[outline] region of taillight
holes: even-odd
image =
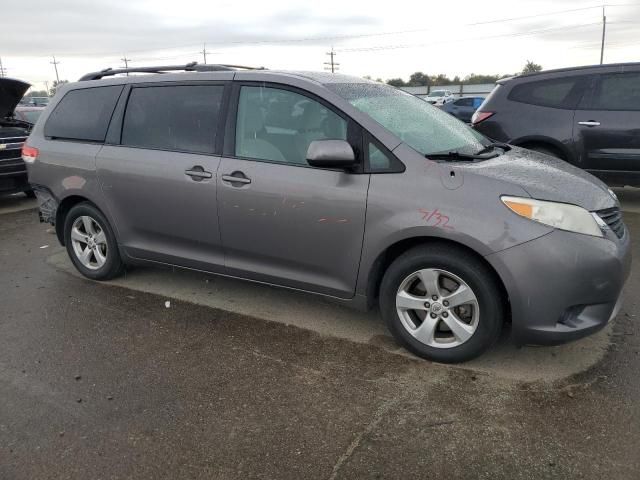
[[[22,159],[23,159],[25,163],[34,163],[38,156],[39,152],[37,148],[31,147],[25,144],[24,144],[22,148]]]
[[[475,125],[483,121],[492,116],[496,112],[480,111],[476,111],[472,116],[471,121],[472,125]]]

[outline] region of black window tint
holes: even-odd
[[[536,105],[559,108],[571,108],[570,101],[571,94],[579,79],[574,77],[572,78],[566,78],[525,83],[514,87],[508,98],[512,100]]]
[[[105,138],[107,129],[118,98],[123,88],[122,86],[106,86],[100,87],[72,90],[66,93],[62,99],[56,106],[46,122],[44,133],[46,137],[96,142],[103,142]]]
[[[199,153],[214,153],[216,130],[224,87],[220,85],[183,85],[176,86],[140,87],[132,89],[128,101],[123,124],[122,145],[146,148]]]
[[[601,78],[593,99],[592,105],[592,109],[597,110],[631,110],[640,111],[640,73],[625,73],[623,74],[617,74],[603,75]]]
[[[473,98],[462,98],[457,100],[453,103],[457,106],[473,106]]]

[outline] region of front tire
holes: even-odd
[[[385,273],[380,288],[380,305],[382,316],[395,339],[411,352],[423,358],[445,363],[454,363],[466,361],[478,356],[491,346],[499,337],[505,316],[505,307],[498,280],[493,271],[474,255],[458,247],[442,244],[417,246],[404,253],[391,264]]]
[[[115,236],[106,218],[96,207],[89,203],[80,203],[71,208],[65,219],[64,228],[64,234],[65,244],[68,254],[77,270],[86,277],[95,280],[109,280],[123,273],[125,267],[120,256]]]

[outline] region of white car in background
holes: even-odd
[[[431,92],[425,97],[422,97],[429,103],[435,105],[443,105],[447,103],[451,102],[455,100],[455,98],[451,91],[447,90],[435,90]]]

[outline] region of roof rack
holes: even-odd
[[[238,65],[220,64],[199,64],[196,62],[192,62],[185,65],[162,66],[146,67],[139,67],[115,69],[109,68],[96,72],[87,73],[80,78],[79,81],[98,80],[104,77],[128,73],[163,73],[175,71],[198,72],[224,71],[245,70],[264,70],[264,67],[251,67]]]

